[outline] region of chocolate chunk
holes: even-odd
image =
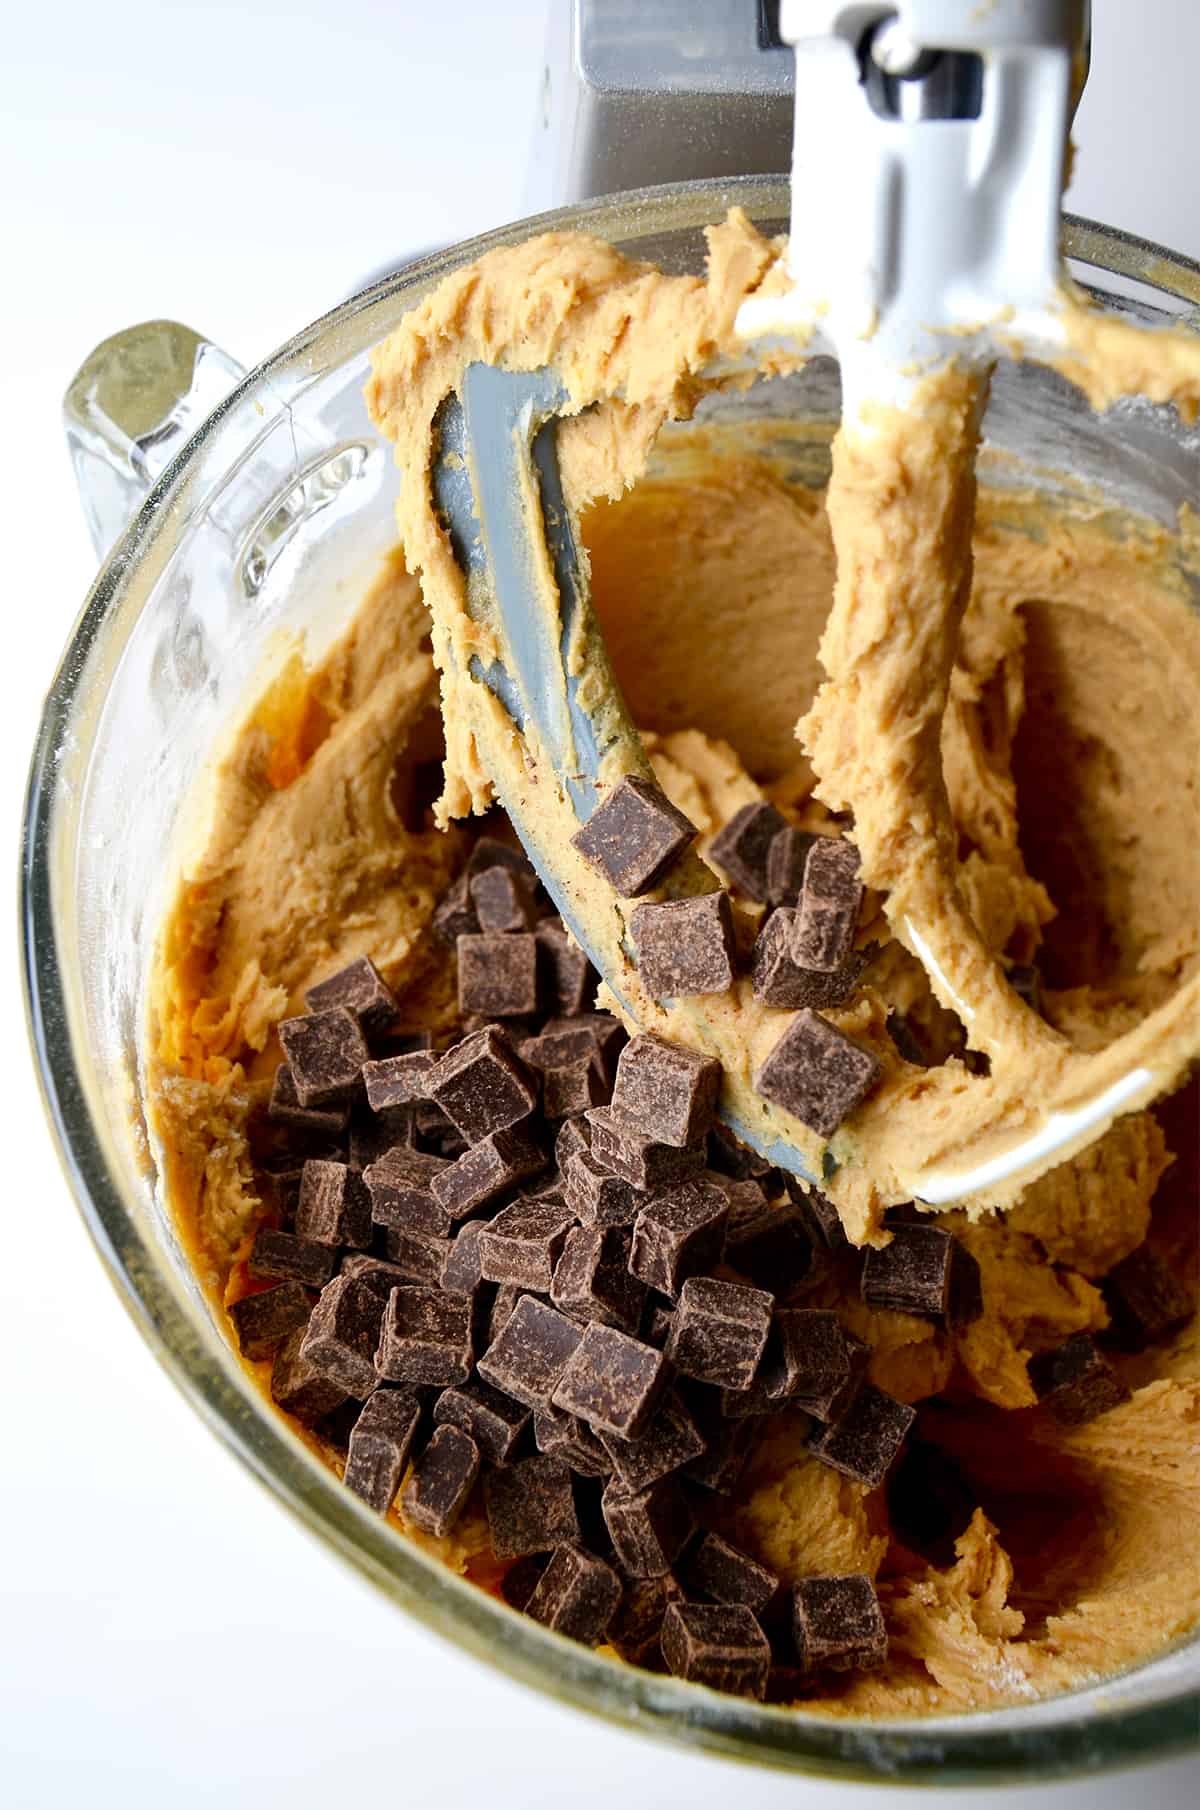
[[[540,1040],[544,1048],[549,1047],[552,1040],[567,1033],[576,1033],[583,1028],[589,1032],[607,1075],[615,1075],[615,1065],[624,1046],[628,1041],[628,1034],[619,1019],[609,1012],[581,1012],[569,1018],[548,1019],[542,1028]]]
[[[568,1363],[582,1340],[582,1329],[564,1315],[530,1295],[523,1295],[478,1363],[479,1374],[493,1386],[530,1407],[549,1404]]]
[[[660,1641],[663,1620],[669,1603],[682,1600],[682,1592],[672,1573],[668,1572],[660,1577],[629,1582],[607,1630],[607,1641],[628,1663],[644,1666],[652,1665],[661,1658]]]
[[[278,1286],[253,1293],[229,1307],[228,1312],[236,1334],[239,1350],[245,1358],[258,1359],[268,1356],[281,1341],[308,1321],[310,1310],[309,1296],[299,1282],[287,1281]]]
[[[500,1583],[501,1596],[508,1605],[519,1612],[523,1613],[548,1562],[547,1554],[529,1554],[515,1561],[506,1571]]]
[[[859,876],[859,855],[854,845],[846,840],[822,837],[813,845],[806,861],[803,886],[792,927],[791,952],[793,960],[802,968],[828,972],[843,967],[851,951],[864,889]]]
[[[640,1335],[645,1342],[653,1345],[658,1349],[663,1349],[669,1334],[673,1318],[672,1307],[665,1302],[648,1293],[643,1314],[643,1323]]]
[[[512,1286],[502,1286],[494,1290],[494,1297],[487,1315],[484,1349],[495,1343],[506,1326],[524,1292]]]
[[[866,956],[851,951],[842,966],[829,972],[799,966],[791,953],[796,913],[786,907],[773,912],[764,925],[755,944],[752,963],[754,998],[769,1006],[793,1010],[803,1008],[833,1008],[845,1004],[855,991],[866,962]]]
[[[371,1200],[361,1176],[339,1161],[311,1160],[304,1163],[295,1223],[296,1234],[301,1238],[330,1246],[348,1246],[359,1249],[366,1249],[371,1243]]]
[[[512,1128],[494,1133],[474,1144],[434,1178],[431,1188],[435,1201],[447,1211],[453,1220],[462,1219],[545,1167],[545,1159],[541,1151],[517,1130]]]
[[[450,1235],[452,1221],[449,1214],[434,1198],[430,1188],[434,1178],[449,1166],[444,1159],[403,1145],[392,1147],[387,1154],[364,1171],[363,1180],[369,1194],[371,1218],[375,1224],[445,1238]]]
[[[248,1272],[252,1277],[294,1281],[318,1290],[332,1277],[337,1253],[332,1247],[282,1231],[263,1227],[256,1233],[248,1261]]]
[[[609,1173],[591,1155],[586,1145],[581,1152],[571,1155],[563,1164],[563,1184],[566,1203],[582,1224],[601,1228],[631,1225],[647,1201],[644,1192],[618,1176]]]
[[[482,1281],[480,1241],[486,1222],[475,1220],[463,1224],[451,1244],[440,1277],[440,1286],[449,1292],[474,1295]]]
[[[528,1554],[549,1551],[566,1542],[579,1542],[581,1533],[569,1468],[559,1460],[539,1454],[487,1473],[484,1485],[485,1503],[493,1554],[499,1559],[518,1558]]]
[[[651,996],[658,1000],[722,992],[732,987],[735,967],[735,936],[729,894],[723,890],[663,903],[643,903],[635,908],[630,919],[640,976]]]
[[[647,1289],[629,1270],[631,1231],[617,1226],[576,1227],[567,1236],[550,1284],[550,1298],[557,1308],[577,1319],[599,1321],[633,1333],[638,1332]]]
[[[795,1175],[785,1174],[784,1183],[790,1198],[799,1211],[815,1247],[823,1246],[830,1251],[844,1248],[848,1243],[840,1215],[834,1203],[814,1186],[803,1182]]]
[[[535,929],[538,963],[540,997],[549,1013],[566,1017],[584,1012],[599,980],[586,955],[572,940],[559,919],[543,919]]]
[[[768,862],[770,846],[777,834],[789,826],[777,809],[762,801],[742,806],[711,842],[708,857],[723,870],[735,886],[753,900],[765,903],[768,898]]]
[[[809,1279],[813,1265],[813,1244],[799,1211],[790,1201],[771,1205],[759,1193],[762,1205],[738,1212],[736,1203],[731,1200],[725,1247],[725,1262],[750,1279],[758,1287],[767,1288],[780,1299]]]
[[[409,1279],[397,1265],[367,1253],[354,1252],[344,1254],[341,1259],[338,1274],[345,1276],[354,1276],[368,1283],[386,1301],[393,1288]]]
[[[421,1417],[421,1405],[416,1395],[405,1389],[378,1388],[361,1411],[350,1435],[344,1481],[347,1487],[380,1513],[387,1513],[397,1494]]]
[[[382,979],[370,957],[363,956],[306,991],[305,1002],[311,1014],[318,1014],[333,1008],[344,1008],[352,1012],[358,1020],[365,1038],[369,1040],[380,1037],[393,1029],[399,1019],[399,1007],[394,994]]]
[[[772,1174],[771,1165],[748,1145],[743,1142],[727,1127],[718,1121],[713,1126],[709,1135],[709,1165],[713,1171],[736,1180],[763,1180]]]
[[[392,1291],[384,1313],[375,1367],[386,1380],[445,1387],[466,1381],[471,1371],[472,1355],[470,1302],[466,1297],[446,1293],[434,1287],[399,1286]]]
[[[747,1395],[755,1396],[761,1389],[771,1408],[789,1405],[827,1423],[845,1409],[865,1370],[865,1363],[859,1360],[834,1312],[820,1309],[777,1309],[773,1320],[772,1335],[763,1367]],[[732,1397],[725,1404],[727,1412],[739,1412]],[[864,1360],[869,1348],[860,1346]]]
[[[696,828],[653,781],[627,775],[593,812],[584,827],[572,837],[572,845],[607,878],[620,897],[633,897],[651,890],[696,836]]]
[[[1006,977],[1010,986],[1035,1013],[1041,1014],[1041,979],[1039,971],[1035,965],[1015,963],[1007,964]]]
[[[368,1103],[376,1113],[395,1106],[412,1104],[429,1099],[428,1087],[438,1060],[431,1051],[422,1050],[388,1056],[378,1060],[368,1061],[362,1070]]]
[[[444,1537],[459,1519],[479,1475],[480,1456],[473,1440],[460,1427],[444,1424],[437,1427],[428,1445],[417,1461],[400,1498],[405,1517],[420,1530],[436,1537]]]
[[[1045,1404],[1059,1422],[1065,1425],[1081,1425],[1129,1399],[1129,1391],[1099,1350],[1091,1334],[1077,1333],[1052,1350],[1037,1354],[1028,1362],[1029,1377],[1039,1401]]]
[[[701,1177],[650,1198],[635,1220],[630,1260],[631,1272],[647,1285],[674,1299],[688,1278],[720,1261],[728,1212],[728,1198],[717,1184]]]
[[[601,1642],[621,1596],[621,1582],[609,1565],[577,1545],[565,1544],[557,1548],[529,1600],[525,1611],[531,1618],[567,1637],[589,1644]]]
[[[405,1281],[439,1288],[443,1271],[451,1249],[451,1240],[433,1235],[407,1231],[395,1226],[382,1229],[382,1242],[388,1268]]]
[[[824,1139],[830,1137],[873,1088],[883,1073],[873,1052],[845,1034],[810,1009],[798,1011],[754,1077],[754,1085],[764,1097],[788,1111]]]
[[[684,1495],[674,1477],[668,1477],[635,1494],[625,1490],[615,1478],[605,1488],[601,1504],[604,1521],[621,1567],[631,1578],[651,1578],[666,1573],[690,1537],[694,1523]]]
[[[467,879],[472,880],[476,875],[496,867],[501,867],[524,878],[532,887],[536,885],[537,876],[532,864],[522,849],[510,843],[488,835],[478,837],[469,856],[465,872]]]
[[[669,1390],[659,1402],[640,1435],[632,1440],[619,1438],[608,1432],[601,1432],[600,1439],[622,1487],[629,1493],[638,1493],[702,1455],[705,1450],[705,1441],[678,1393]]]
[[[291,1067],[286,1062],[280,1064],[275,1071],[271,1095],[267,1110],[269,1119],[298,1131],[335,1141],[345,1132],[350,1116],[350,1104],[348,1099],[322,1106],[307,1106],[302,1102]]]
[[[677,1677],[720,1691],[761,1700],[765,1696],[772,1655],[769,1642],[750,1609],[740,1605],[681,1603],[669,1604],[662,1624],[661,1647],[668,1669]]]
[[[357,1106],[351,1118],[348,1165],[359,1175],[398,1145],[416,1148],[415,1108],[399,1104],[376,1112]]]
[[[432,928],[441,941],[452,948],[456,946],[459,937],[478,933],[479,928],[470,894],[468,876],[464,873],[455,881],[436,907],[432,920]]]
[[[872,1488],[881,1483],[915,1419],[915,1410],[893,1398],[869,1383],[863,1383],[839,1418],[810,1437],[809,1448],[818,1458],[843,1474]]]
[[[813,833],[787,826],[777,832],[770,842],[766,864],[767,896],[772,906],[793,908],[796,904],[802,888],[805,868],[810,850],[819,838]]]
[[[1143,1243],[1112,1269],[1101,1284],[1109,1311],[1113,1336],[1125,1349],[1140,1350],[1189,1317],[1193,1307],[1187,1290],[1149,1245]]]
[[[955,1270],[978,1277],[978,1263],[952,1234],[932,1225],[904,1224],[896,1227],[888,1247],[867,1249],[861,1280],[862,1299],[870,1305],[950,1323],[971,1306],[973,1319],[982,1308],[977,1282],[973,1291],[968,1283],[955,1287]]]
[[[660,1142],[615,1113],[610,1105],[591,1109],[584,1115],[591,1131],[591,1154],[600,1165],[644,1192],[675,1185],[699,1174],[704,1167],[705,1151],[700,1143],[683,1149]]]
[[[271,1396],[278,1406],[309,1426],[341,1407],[347,1400],[346,1392],[303,1354],[302,1347],[307,1327],[299,1326],[286,1337],[276,1350],[271,1377]]]
[[[592,1478],[606,1478],[612,1474],[612,1463],[598,1437],[582,1419],[553,1405],[536,1408],[533,1417],[534,1438],[540,1452],[559,1459],[575,1473]]]
[[[560,1127],[556,1135],[554,1154],[557,1167],[564,1172],[570,1159],[574,1155],[590,1151],[590,1126],[584,1117],[566,1120]]]
[[[462,1013],[479,1013],[491,1018],[512,1018],[534,1013],[538,1005],[536,959],[537,943],[532,934],[481,934],[460,936],[457,943],[459,1008]]]
[[[683,1476],[714,1493],[727,1496],[733,1493],[746,1462],[755,1436],[753,1424],[749,1419],[729,1419],[720,1414],[718,1395],[700,1386],[692,1386],[687,1397],[688,1407],[705,1442],[705,1452],[684,1466]]]
[[[598,1431],[617,1434],[621,1439],[635,1439],[645,1426],[665,1385],[668,1376],[662,1352],[613,1326],[604,1326],[593,1319],[585,1329],[581,1342],[568,1360],[552,1396],[554,1406],[576,1415]]]
[[[430,1085],[430,1098],[470,1144],[515,1124],[529,1115],[537,1105],[538,1091],[533,1078],[495,1029],[489,1027],[457,1045],[440,1060]]]
[[[369,1053],[356,1016],[345,1008],[340,1007],[279,1022],[277,1029],[299,1100],[306,1107],[350,1101]]]
[[[597,1056],[593,1054],[557,1067],[546,1068],[543,1073],[543,1110],[546,1118],[552,1120],[579,1116],[589,1108],[607,1103],[611,1091]]]
[[[505,1208],[487,1227],[480,1240],[481,1273],[485,1280],[513,1285],[535,1292],[548,1293],[568,1234],[574,1222],[573,1216],[554,1196],[542,1200],[522,1199]]]
[[[722,1075],[720,1062],[650,1033],[636,1036],[620,1051],[611,1108],[617,1120],[627,1122],[654,1141],[681,1148],[697,1144],[705,1137],[713,1121]]]
[[[775,1573],[757,1562],[715,1533],[709,1531],[691,1552],[681,1574],[685,1587],[719,1603],[743,1605],[756,1615],[760,1614],[775,1596],[779,1588],[779,1580]]]
[[[888,1639],[880,1605],[871,1579],[864,1574],[806,1577],[793,1585],[793,1636],[800,1667],[806,1672],[822,1669],[869,1669],[881,1665],[887,1657]]]
[[[374,1362],[386,1298],[362,1276],[336,1276],[323,1290],[312,1313],[301,1349],[301,1357],[317,1371],[338,1384],[346,1394],[365,1401],[379,1381]]]
[[[773,1302],[771,1295],[759,1289],[706,1277],[693,1277],[682,1284],[665,1353],[680,1373],[718,1387],[740,1391],[749,1387],[764,1353],[770,1331]]]
[[[578,1061],[587,1061],[598,1056],[597,1041],[589,1026],[582,1024],[541,1034],[522,1043],[520,1050],[521,1059],[530,1066],[542,1071],[571,1064]]]
[[[455,1425],[470,1435],[483,1458],[493,1464],[502,1465],[509,1461],[530,1419],[528,1409],[476,1377],[446,1390],[438,1398],[433,1411],[434,1424]]]
[[[524,875],[502,866],[493,866],[470,877],[469,888],[480,932],[486,934],[530,932],[534,929],[536,914],[532,887]]]

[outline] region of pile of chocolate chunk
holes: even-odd
[[[764,1163],[716,1121],[720,1065],[656,1035],[628,1036],[615,1016],[591,1009],[597,978],[546,902],[521,851],[485,835],[437,911],[436,930],[456,948],[462,1036],[438,1051],[427,1032],[404,1030],[399,1002],[365,956],[310,990],[305,1014],[278,1026],[282,1051],[257,1155],[264,1212],[230,1316],[243,1355],[270,1360],[273,1399],[344,1455],[344,1483],[369,1504],[439,1538],[481,1504],[506,1600],[552,1629],[718,1689],[790,1701],[823,1671],[880,1664],[888,1643],[875,1588],[865,1575],[780,1580],[713,1526],[767,1417],[784,1412],[817,1459],[869,1488],[885,1479],[915,1414],[865,1379],[869,1349],[827,1309],[803,1304],[836,1263],[853,1260],[831,1202]],[[935,1225],[899,1222],[888,1247],[867,1253],[860,1284],[866,1302],[960,1325],[980,1311],[978,1268],[959,1242]],[[664,963],[714,941],[687,930],[660,945]],[[683,903],[724,935],[721,894]]]

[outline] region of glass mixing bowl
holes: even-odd
[[[173,866],[208,759],[298,632],[315,651],[335,635],[393,537],[393,462],[370,428],[361,395],[370,349],[451,268],[547,226],[587,229],[675,272],[702,267],[704,227],[737,203],[768,233],[786,230],[789,190],[781,178],[649,189],[519,224],[421,260],[354,296],[248,375],[197,336],[159,322],[110,341],[83,367],[68,397],[68,430],[98,551],[112,544],[54,678],[33,757],[24,830],[22,919],[30,1027],[48,1109],[74,1195],[111,1276],[153,1351],[212,1427],[284,1504],[402,1606],[445,1637],[536,1688],[627,1726],[746,1760],[827,1776],[948,1784],[1078,1772],[1167,1754],[1193,1742],[1197,1731],[1200,1643],[1193,1642],[1082,1690],[1014,1708],[930,1719],[843,1722],[737,1700],[621,1665],[544,1630],[443,1568],[349,1495],[298,1440],[239,1365],[182,1255],[157,1179],[139,1092],[145,985]],[[1103,495],[1173,526],[1180,502],[1200,499],[1200,440],[1169,413],[1134,401],[1100,420],[1056,376],[1034,366],[1001,368],[988,414],[981,480]],[[1200,304],[1200,268],[1165,251],[1087,222],[1067,220],[1064,242],[1077,276],[1113,307],[1149,322],[1187,315]],[[836,373],[815,369],[779,401],[766,386],[733,406],[835,412]]]

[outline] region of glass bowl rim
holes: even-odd
[[[201,463],[220,447],[223,433],[261,397],[278,409],[272,386],[305,365],[318,342],[329,342],[333,366],[376,342],[384,328],[349,350],[338,346],[346,327],[374,314],[403,293],[408,306],[449,270],[541,230],[586,230],[610,239],[707,225],[733,204],[760,218],[786,219],[789,190],[786,177],[746,177],[640,189],[522,220],[421,258],[369,284],[297,334],[248,374],[196,431],[153,488],[95,577],[47,696],[30,766],[21,846],[20,921],[26,1014],[44,1104],[68,1183],[110,1279],[159,1363],[220,1439],[297,1518],[436,1634],[530,1686],[623,1726],[746,1761],[820,1776],[877,1783],[997,1783],[1076,1774],[1165,1757],[1195,1745],[1200,1693],[1188,1685],[1154,1701],[1023,1725],[1023,1707],[930,1718],[867,1720],[818,1716],[722,1696],[608,1659],[537,1626],[421,1550],[352,1497],[266,1403],[254,1382],[197,1330],[161,1270],[162,1261],[125,1203],[92,1116],[75,1048],[55,915],[55,756],[70,728],[91,655],[121,606],[136,605],[125,632],[130,632],[156,577],[145,572],[171,555]],[[1063,247],[1068,256],[1187,302],[1200,303],[1200,265],[1133,235],[1065,214]],[[1164,1656],[1156,1655],[1112,1679],[1143,1673]],[[1045,1714],[1079,1693],[1039,1700]],[[142,600],[126,595],[141,572]],[[329,367],[308,363],[310,378]]]

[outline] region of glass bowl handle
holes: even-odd
[[[86,358],[66,390],[63,403],[65,433],[92,542],[98,556],[103,558],[122,534],[160,475],[202,422],[246,374],[241,365],[202,336],[177,322],[157,320],[134,325],[105,340]]]

